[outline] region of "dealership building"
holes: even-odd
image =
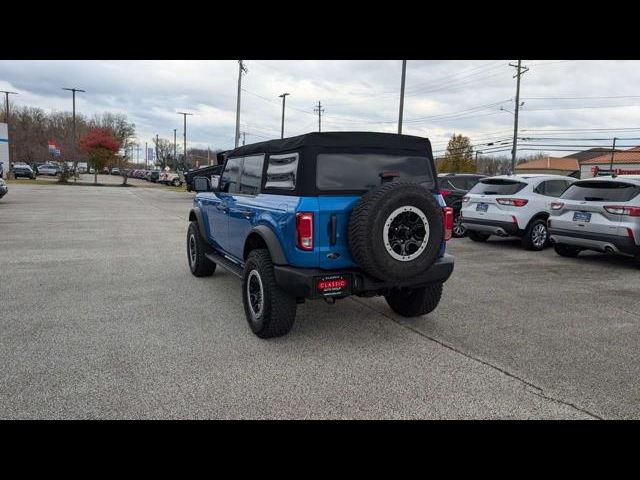
[[[613,173],[617,175],[640,175],[640,146],[628,150],[618,151],[601,155],[597,157],[582,161],[580,164],[580,179],[591,178],[598,176],[609,175]]]

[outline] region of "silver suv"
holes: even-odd
[[[640,263],[640,176],[618,176],[616,177],[600,177],[576,182],[568,188],[558,200],[551,203],[551,214],[548,221],[549,234],[555,250],[561,256],[576,257],[581,250],[588,250],[632,256]]]

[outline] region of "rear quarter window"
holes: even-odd
[[[627,202],[639,195],[640,191],[640,187],[636,185],[624,182],[585,181],[573,183],[564,193],[561,198],[570,200],[587,201]]]
[[[481,180],[468,192],[471,194],[500,195],[512,195],[522,190],[527,184],[519,181],[506,179],[484,179],[486,180]]]

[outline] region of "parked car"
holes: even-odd
[[[14,164],[13,168],[14,178],[24,178],[35,179],[36,175],[32,168],[29,165],[21,163],[23,164]]]
[[[112,168],[110,173],[112,174],[110,175],[120,175],[120,171],[119,168],[115,167],[113,168]]]
[[[187,259],[192,275],[199,277],[212,275],[219,264],[242,279],[242,299],[247,320],[253,332],[261,338],[280,336],[289,332],[295,320],[297,304],[309,299],[324,299],[330,303],[350,295],[365,296],[383,295],[391,309],[399,315],[411,317],[427,314],[435,309],[440,301],[444,283],[453,272],[454,260],[444,252],[453,226],[453,210],[446,205],[438,190],[429,139],[414,136],[365,132],[332,132],[309,134],[243,146],[228,153],[218,189],[212,191],[208,177],[194,177],[194,187],[197,192],[189,217],[187,240]]]
[[[104,167],[102,171],[102,174],[107,174],[107,176],[110,172],[110,171],[109,167]]]
[[[89,173],[91,174],[95,174],[95,169],[92,167],[89,168]]]
[[[39,175],[56,176],[60,174],[61,170],[61,168],[57,165],[49,164],[46,164],[38,166],[37,174]]]
[[[171,185],[177,187],[182,185],[183,181],[179,174],[174,172],[161,172],[159,176],[158,182],[167,185]]]
[[[193,191],[193,179],[197,176],[207,176],[211,179],[215,175],[220,175],[222,171],[223,165],[215,165],[213,166],[209,166],[198,169],[191,170],[184,174],[184,180],[186,184],[186,188],[188,192]]]
[[[0,178],[0,199],[4,197],[8,192],[8,187],[4,179]]]
[[[567,257],[574,257],[584,250],[590,250],[633,257],[640,266],[640,176],[608,176],[574,182],[559,199],[551,203],[551,213],[548,223],[550,237],[557,254]]]
[[[561,196],[564,192],[577,179],[558,175],[528,174],[526,175],[503,175],[481,179],[463,199],[463,206],[461,212],[463,225],[467,230],[467,234],[470,239],[477,242],[484,242],[492,235],[504,237],[513,236],[521,238],[523,247],[529,250],[540,251],[548,245],[547,219],[549,218],[551,201]]]
[[[161,173],[159,170],[153,170],[152,172],[151,170],[149,177],[149,181],[153,183],[157,183],[159,181]]]
[[[454,219],[453,236],[458,238],[466,236],[466,228],[463,226],[460,214],[462,206],[462,200],[467,193],[477,184],[479,180],[486,177],[485,175],[471,174],[465,174],[446,173],[437,175],[441,193],[447,205],[453,208],[454,212]]]

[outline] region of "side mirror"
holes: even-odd
[[[205,177],[195,177],[193,183],[193,189],[197,192],[207,192],[211,190],[211,187],[209,179]]]

